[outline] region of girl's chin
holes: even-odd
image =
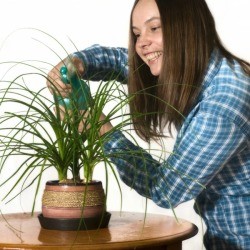
[[[159,76],[160,74],[160,70],[151,69],[150,67],[151,74],[155,76]]]
[[[160,63],[149,63],[148,65],[150,69],[152,75],[157,76],[161,75],[160,74],[161,69],[161,65],[158,64]]]

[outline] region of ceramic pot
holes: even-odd
[[[42,213],[43,217],[48,218],[68,219],[75,218],[88,218],[99,217],[106,212],[106,205],[105,194],[102,186],[102,182],[98,181],[94,181],[88,184],[82,183],[77,184],[73,183],[61,184],[57,181],[48,181],[45,188],[42,199]]]

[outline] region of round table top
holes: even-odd
[[[135,247],[164,245],[172,244],[176,242],[180,242],[197,234],[198,230],[195,225],[185,220],[179,219],[178,223],[174,217],[158,214],[123,212],[111,212],[111,219],[108,227],[103,229],[84,231],[66,231],[48,230],[41,228],[38,218],[38,212],[33,215],[20,213],[16,214],[6,214],[1,218],[0,225],[0,249],[49,249],[67,249],[71,246],[75,249],[130,249]]]

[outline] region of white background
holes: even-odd
[[[134,0],[72,0],[68,1],[62,0],[21,0],[1,0],[0,11],[0,62],[10,61],[39,60],[45,61],[53,65],[59,61],[59,57],[64,58],[69,53],[73,52],[77,49],[83,49],[88,46],[97,43],[104,45],[117,46],[127,46],[128,36],[128,26],[130,11]],[[250,62],[250,0],[206,0],[215,17],[219,34],[226,47],[238,56]],[[202,236],[201,219],[192,211],[193,200],[179,206],[176,211],[178,217],[192,221],[199,227],[200,231],[198,235],[184,243],[184,249],[189,250],[193,250],[202,249]],[[0,207],[3,213],[16,212],[24,211],[28,213],[31,209],[33,194],[31,189],[9,204],[6,205],[0,201]],[[123,185],[123,211],[145,211],[145,200],[133,191]],[[109,191],[108,208],[111,211],[120,209],[120,197],[116,184],[112,184]],[[160,208],[148,201],[148,212],[168,214],[172,215],[172,211]],[[51,35],[57,39],[66,48],[67,52],[63,51],[58,44],[46,35],[33,29],[38,29]],[[53,171],[49,171],[43,180],[56,179],[56,173]],[[0,64],[0,80],[8,69],[8,65]],[[45,82],[38,82],[34,80],[34,88],[38,89],[45,85]],[[103,179],[99,166],[95,173],[96,178]],[[53,49],[58,53],[58,57],[42,44],[43,43]],[[41,201],[40,203],[41,192],[38,199],[36,210],[40,211]],[[166,143],[170,151],[174,140],[168,140]],[[8,73],[9,78],[11,74],[16,75],[20,69],[16,69]],[[7,188],[7,187],[0,188],[0,199]],[[17,158],[9,168],[12,169],[15,163],[19,163]],[[0,181],[5,178],[2,174]],[[45,70],[49,70],[50,66],[47,66]],[[72,40],[74,45],[69,41]]]

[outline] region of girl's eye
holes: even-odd
[[[161,28],[160,26],[156,26],[158,27],[153,27],[152,26],[151,31],[155,31]]]
[[[140,36],[140,34],[134,34],[135,38],[139,38]]]

